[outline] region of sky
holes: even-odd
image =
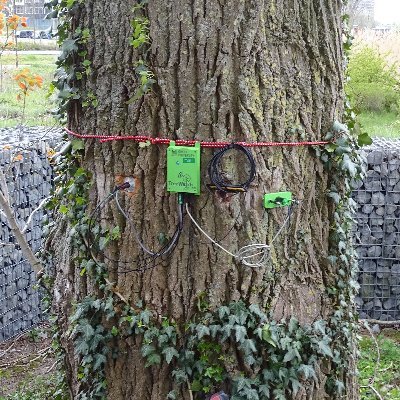
[[[393,23],[400,24],[400,0],[375,0],[375,20],[380,23],[385,24],[389,24]]]

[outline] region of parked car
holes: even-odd
[[[40,39],[52,39],[52,36],[50,32],[45,31],[41,31],[37,34],[37,38]]]
[[[16,33],[16,37],[19,38],[28,38],[33,39],[34,37],[34,31],[30,30],[26,30],[22,31],[17,31]]]

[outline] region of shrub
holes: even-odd
[[[360,111],[369,111],[373,112],[394,111],[398,112],[398,105],[400,101],[400,77],[395,63],[391,64],[386,60],[385,56],[381,55],[376,49],[366,46],[364,46],[353,53],[350,58],[348,68],[348,74],[350,79],[346,86],[347,93],[353,105]]]

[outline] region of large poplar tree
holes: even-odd
[[[346,294],[350,270],[333,261],[344,245],[331,237],[339,201],[332,192],[333,170],[323,166],[328,163],[314,147],[252,148],[257,174],[246,194],[231,195],[207,189],[207,164],[216,150],[202,148],[201,194],[190,199],[189,209],[202,228],[232,252],[252,242],[271,244],[268,259],[260,268],[250,268],[212,244],[203,236],[183,211],[183,230],[178,244],[169,257],[159,257],[156,268],[127,272],[144,266],[144,255],[136,240],[137,235],[147,247],[158,248],[172,236],[179,219],[177,195],[166,191],[166,145],[139,146],[136,142],[86,139],[82,145],[74,144],[80,170],[74,170],[76,180],[86,176],[89,202],[85,214],[110,232],[99,246],[92,244],[100,235],[87,235],[87,225],[81,229],[84,243],[78,246],[73,238],[80,221],[61,222],[51,239],[56,269],[54,296],[70,387],[75,396],[93,393],[88,374],[94,372],[89,350],[81,344],[95,334],[78,321],[98,321],[100,342],[109,349],[98,363],[106,380],[107,399],[159,400],[175,396],[180,399],[201,398],[218,390],[236,394],[235,399],[282,398],[311,399],[338,398],[343,386],[348,399],[357,399],[352,362],[347,359],[341,368],[340,358],[351,354],[351,334],[341,336],[339,324],[351,314],[351,307],[339,312],[341,303],[352,300]],[[153,0],[149,1],[55,0],[63,26],[60,33],[64,41],[58,85],[70,129],[81,134],[112,135],[139,135],[203,141],[285,142],[322,140],[337,120],[341,121],[345,112],[342,1],[306,0]],[[202,315],[233,304],[252,310],[254,317],[259,309],[271,319],[268,325],[261,325],[261,336],[247,343],[250,347],[264,341],[266,347],[259,363],[270,362],[269,395],[259,389],[262,369],[244,356],[238,321],[228,341],[222,344],[208,332],[210,315]],[[156,338],[143,342],[143,332],[123,334],[118,322],[128,306],[151,312],[156,327],[166,320],[177,331],[177,343],[164,360],[153,354],[149,368],[143,344],[156,346]],[[194,351],[195,357],[213,358],[207,351],[235,355],[209,364],[222,369],[221,379],[211,379],[210,387],[187,374],[181,387],[172,371],[178,362],[175,352],[184,347],[190,322],[204,333]],[[289,190],[300,203],[291,209],[290,224],[286,220],[288,208],[263,209],[263,194]],[[292,341],[303,326],[314,326],[302,333],[300,354],[275,336],[274,321],[281,321]],[[107,302],[107,288],[116,293],[109,319],[97,316],[100,308],[106,313],[108,306],[88,305],[93,315],[84,314],[82,303],[98,299]],[[121,213],[114,200],[104,201],[109,193],[126,177],[136,185],[133,192],[119,192],[119,201],[130,222]],[[242,179],[246,161],[234,154],[225,166],[228,177]],[[94,277],[79,251],[87,252],[107,272],[106,280]],[[112,339],[104,339],[106,330],[112,331]],[[271,245],[280,226],[287,224]],[[240,377],[249,379],[238,389]],[[337,197],[346,191],[337,185]],[[315,345],[305,343],[313,334]],[[347,353],[334,349],[347,348]],[[72,334],[67,329],[76,326]]]

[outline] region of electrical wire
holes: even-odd
[[[118,269],[117,273],[144,272],[163,264],[167,259],[163,259],[156,263],[157,260],[167,255],[171,255],[176,247],[181,232],[183,228],[183,206],[178,207],[179,221],[171,240],[167,244],[160,248],[157,252],[153,252],[148,249],[141,243],[144,247],[140,246],[144,253],[148,254],[148,256],[138,260],[139,268],[130,268]],[[122,208],[117,198],[119,191],[127,188],[129,184],[125,183],[122,185],[118,186],[110,193],[98,204],[89,217],[88,232],[92,233],[92,225],[96,215],[100,212],[103,207],[115,197],[116,203],[119,209],[134,229],[135,236],[140,240],[139,236],[133,224],[130,220],[126,213]],[[131,264],[134,262],[118,259],[109,258],[103,251],[103,257],[108,260],[115,263]],[[88,246],[90,250],[94,249],[92,238],[88,234],[87,236]],[[145,247],[147,251],[143,251]],[[97,249],[98,253],[101,250]]]
[[[255,178],[256,172],[256,167],[254,158],[250,150],[240,144],[233,143],[223,148],[213,155],[208,165],[208,173],[211,183],[210,188],[214,188],[220,191],[228,193],[233,193],[246,192],[252,182]],[[241,183],[231,183],[224,178],[222,168],[222,159],[230,150],[235,150],[244,154],[250,167],[247,180]]]
[[[149,249],[144,245],[134,224],[124,210],[121,205],[118,198],[118,193],[117,191],[115,198],[116,203],[119,210],[128,222],[129,223],[134,234],[136,240],[139,245],[144,252],[148,254],[152,257],[158,257],[169,254],[176,246],[175,246],[178,241],[180,236],[183,229],[183,211],[182,209],[183,205],[179,204],[178,211],[179,221],[175,231],[171,239],[166,246],[156,252]]]
[[[239,249],[237,253],[233,253],[224,247],[210,236],[207,232],[205,232],[191,214],[187,203],[186,205],[186,211],[189,217],[193,223],[197,228],[207,239],[226,253],[234,258],[238,260],[244,265],[248,267],[254,268],[258,268],[263,267],[269,256],[270,247],[275,241],[281,233],[286,225],[289,221],[291,216],[291,206],[289,209],[288,215],[281,227],[276,234],[269,245],[262,243],[257,243],[244,246]]]

